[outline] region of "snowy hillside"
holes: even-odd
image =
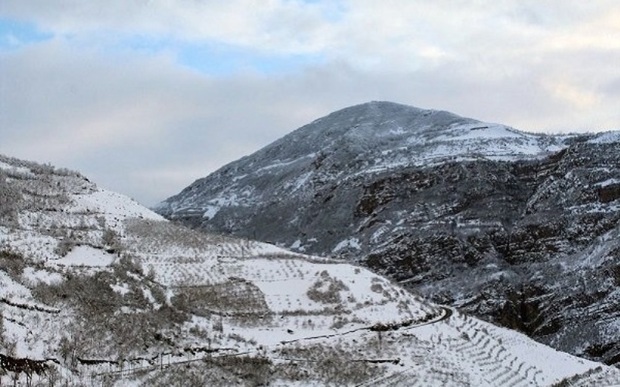
[[[227,165],[158,205],[156,211],[193,228],[271,242],[298,252],[346,258],[390,278],[436,302],[444,303],[526,334],[563,351],[610,364],[620,363],[620,265],[620,250],[610,235],[617,233],[620,220],[620,137],[618,132],[576,135],[538,135],[521,132],[502,125],[485,123],[441,111],[426,110],[385,102],[372,102],[337,111],[296,130],[255,153]]]
[[[218,211],[251,206],[281,194],[301,194],[315,183],[327,180],[345,180],[368,174],[375,174],[397,168],[438,164],[463,160],[508,160],[543,157],[564,148],[567,137],[557,137],[529,134],[501,125],[481,122],[442,111],[427,110],[386,102],[373,102],[337,111],[297,130],[253,154],[228,165],[206,178],[198,180],[178,195],[170,198],[155,207],[158,212],[174,218],[192,219],[197,224],[211,220],[222,229],[227,215],[223,213],[217,218]],[[244,227],[233,225],[234,230]]]
[[[568,147],[574,136],[553,136],[524,133],[502,125],[485,123],[443,111],[427,110],[386,102],[372,102],[340,110],[298,129],[251,155],[229,164],[205,178],[199,179],[178,194],[158,204],[154,210],[169,218],[179,220],[193,227],[274,241],[300,251],[311,251],[323,253],[341,253],[339,243],[346,243],[350,235],[330,231],[330,235],[313,235],[332,227],[316,217],[308,217],[306,213],[321,214],[326,204],[335,210],[339,216],[350,222],[359,208],[350,208],[357,204],[341,200],[335,193],[346,185],[354,198],[359,188],[370,185],[377,177],[399,171],[442,166],[461,162],[492,161],[539,160]]]
[[[440,386],[550,385],[570,382],[574,385],[610,385],[620,382],[619,370],[555,351],[514,332],[474,319],[448,308],[429,303],[370,271],[339,261],[296,254],[268,244],[201,233],[172,224],[123,196],[103,190],[73,172],[2,157],[0,167],[0,283],[1,295],[0,378],[3,385],[13,382],[49,385],[146,385],[150,386],[189,385],[297,385]]]

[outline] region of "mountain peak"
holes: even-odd
[[[524,158],[533,157],[555,151],[562,147],[563,139],[557,138],[551,141],[549,136],[524,133],[503,125],[487,123],[457,115],[446,111],[420,108],[386,101],[372,101],[339,110],[318,119],[296,130],[256,153],[258,155],[265,151],[272,155],[277,153],[278,158],[299,156],[316,152],[331,153],[350,147],[360,152],[372,149],[376,152],[406,151],[411,164],[434,163],[455,157]]]
[[[168,199],[156,206],[158,211],[170,215],[186,208],[200,208],[207,218],[211,218],[223,207],[231,205],[250,205],[249,199],[258,191],[271,190],[267,186],[290,193],[298,190],[311,181],[336,181],[362,175],[381,173],[393,169],[436,165],[457,160],[508,160],[536,158],[564,148],[564,138],[523,133],[503,125],[486,123],[444,111],[424,109],[386,101],[372,101],[339,110],[318,119],[292,132],[255,153],[227,165],[205,178],[199,179],[178,195]],[[214,194],[223,190],[229,192],[235,191],[233,200],[229,195]]]
[[[394,124],[413,130],[432,123],[445,126],[458,121],[477,121],[464,118],[449,112],[419,108],[407,105],[386,101],[373,101],[348,107],[338,110],[314,121],[310,124],[304,127],[314,127],[319,123],[323,123],[323,126],[337,126],[344,130],[357,127],[361,125],[371,125],[378,129],[389,127]]]
[[[391,111],[393,112],[406,110],[411,113],[420,112],[420,113],[429,110],[404,104],[388,101],[373,101],[375,100],[351,106],[339,110],[333,113],[338,113],[339,111],[356,110],[363,110],[361,109],[370,110],[376,112],[382,111],[386,112]]]
[[[474,119],[462,117],[447,111],[424,109],[387,101],[372,101],[339,110],[318,119],[296,130],[249,156],[245,157],[222,168],[214,174],[221,175],[231,171],[242,171],[247,176],[291,168],[310,169],[313,164],[318,170],[323,165],[331,165],[337,168],[347,167],[350,174],[372,173],[396,166],[410,166],[431,165],[458,159],[513,159],[539,157],[564,147],[563,138],[529,134],[502,125],[486,123]],[[327,157],[331,163],[323,163]]]

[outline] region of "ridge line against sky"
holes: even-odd
[[[312,120],[344,107],[373,100],[386,100],[426,108],[446,110],[465,116],[539,132],[597,131],[620,128],[620,4],[616,0],[582,1],[550,1],[372,0],[231,0],[225,1],[175,0],[130,0],[90,1],[2,0],[0,8],[0,153],[77,169],[103,186],[129,195],[150,206],[227,163],[252,152]]]

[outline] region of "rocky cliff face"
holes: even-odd
[[[430,208],[441,212],[425,216],[399,231],[390,230],[389,234],[366,255],[364,263],[375,270],[407,283],[409,287],[437,301],[448,303],[506,326],[520,330],[539,340],[579,355],[602,359],[610,363],[619,363],[618,322],[620,308],[619,203],[611,200],[617,187],[618,144],[592,144],[584,143],[571,146],[554,157],[542,161],[507,163],[473,163],[443,166],[426,171],[433,176],[443,174],[452,178],[452,183],[425,189],[433,193]],[[385,183],[384,190],[396,189],[400,185]],[[378,210],[383,213],[391,206],[387,203]],[[380,222],[386,223],[387,218],[382,215]],[[383,191],[375,197],[385,197]]]
[[[565,351],[615,364],[619,362],[620,255],[620,200],[620,136],[616,133],[576,136],[531,135],[500,125],[484,123],[445,112],[425,110],[389,103],[375,102],[341,110],[301,128],[252,155],[228,165],[159,205],[157,211],[194,227],[274,242],[299,251],[340,256],[355,260],[402,283],[422,294],[522,332]]]

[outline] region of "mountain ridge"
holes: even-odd
[[[389,102],[379,102],[375,101],[342,109],[305,125],[258,151],[226,165],[205,178],[198,179],[177,195],[157,204],[153,208],[160,213],[170,216],[181,211],[170,207],[170,203],[184,201],[186,197],[194,201],[201,193],[195,194],[203,187],[208,187],[217,178],[235,174],[234,184],[239,181],[249,187],[253,184],[243,181],[262,172],[289,166],[298,174],[312,175],[313,169],[320,169],[322,164],[335,160],[327,174],[338,174],[335,169],[353,165],[354,173],[375,173],[393,167],[428,165],[454,160],[461,156],[465,159],[527,157],[536,157],[560,149],[569,136],[554,137],[525,133],[501,125],[485,123],[443,111],[427,110]],[[359,153],[368,156],[369,151],[379,161],[374,164],[355,158]],[[485,154],[489,141],[498,145]],[[297,187],[306,181],[290,182],[290,187]],[[215,203],[208,212],[213,213],[220,203]],[[393,120],[394,114],[405,118]],[[471,145],[463,150],[457,149],[464,145]],[[412,128],[413,132],[403,129]],[[412,152],[419,153],[412,157]],[[395,143],[400,145],[395,149]]]

